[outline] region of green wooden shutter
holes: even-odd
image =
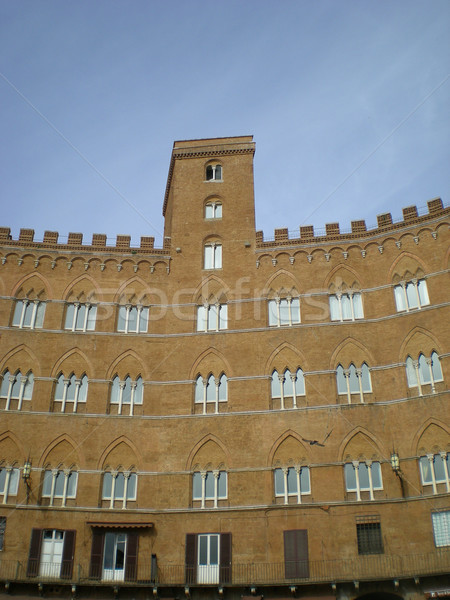
[[[89,574],[89,578],[99,579],[101,578],[102,570],[103,553],[104,539],[104,533],[94,528],[92,536],[92,543],[90,563]]]
[[[27,569],[27,576],[34,577],[38,575],[39,571],[40,556],[41,550],[42,536],[43,530],[33,528],[32,530],[30,544],[28,560]]]
[[[284,534],[285,571],[285,579],[305,578],[309,577],[308,550],[308,543],[307,530],[286,530]]]
[[[232,579],[232,540],[231,533],[221,533],[220,536],[220,562],[219,579],[220,583],[230,583]]]
[[[197,534],[186,534],[185,559],[185,579],[186,583],[195,583],[196,581],[197,552]]]
[[[60,574],[61,578],[66,578],[71,579],[73,571],[73,562],[74,558],[75,546],[76,531],[72,530],[66,530],[64,533],[64,542],[62,559],[61,570]]]
[[[137,565],[138,543],[138,534],[135,532],[131,532],[127,534],[126,559],[125,566],[125,581],[135,581],[137,578]]]

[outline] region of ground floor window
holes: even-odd
[[[432,513],[432,519],[434,538],[436,547],[446,547],[450,546],[450,511],[444,511]]]
[[[358,554],[362,555],[369,554],[380,554],[384,553],[380,519],[378,516],[357,517],[356,530],[357,536]]]
[[[107,581],[132,581],[136,580],[137,574],[137,560],[138,534],[132,531],[116,530],[104,530],[96,527],[93,531],[93,535],[90,566],[90,577]]]
[[[202,533],[200,534],[187,534],[186,539],[186,583],[215,584],[231,582],[231,533]]]
[[[38,576],[49,579],[68,578],[72,577],[76,532],[72,530],[46,529],[33,529],[31,537],[27,571],[27,576]]]
[[[307,530],[286,530],[284,533],[284,547],[285,569],[285,579],[300,578],[305,578],[309,577],[308,548],[308,539]]]

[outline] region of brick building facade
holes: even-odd
[[[352,221],[351,232],[341,232],[338,223],[328,224],[324,233],[305,225],[296,235],[277,228],[271,241],[255,230],[252,136],[175,142],[163,207],[165,226],[163,248],[154,248],[154,238],[144,236],[136,249],[123,234],[109,247],[105,235],[95,234],[89,246],[77,232],[60,244],[57,232],[45,232],[43,242],[34,241],[34,230],[22,229],[18,240],[12,240],[9,228],[0,228],[0,581],[4,592],[25,598],[41,595],[57,598],[267,598],[423,598],[450,589],[450,485],[448,249],[450,211],[436,198],[421,215],[413,205],[403,210],[403,221],[394,223],[390,214],[380,215],[375,229],[367,229],[364,221]]]

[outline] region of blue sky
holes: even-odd
[[[450,7],[449,0],[225,0],[221,2],[198,0],[0,0],[0,190],[2,201],[2,226],[9,226],[16,238],[21,227],[34,228],[38,239],[42,239],[44,230],[82,232],[88,244],[93,233],[106,233],[113,243],[116,234],[129,234],[136,245],[141,235],[155,235],[158,247],[162,244],[163,220],[161,210],[173,140],[253,134],[256,143],[255,188],[257,226],[269,238],[277,226],[295,231],[301,224],[313,224],[317,229],[337,220],[345,230],[353,219],[365,218],[368,225],[376,224],[376,215],[390,210],[395,220],[401,218],[401,208],[413,204],[423,208],[428,200],[437,196],[449,203]]]

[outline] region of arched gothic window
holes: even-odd
[[[435,393],[435,383],[438,382],[443,381],[443,376],[440,362],[438,354],[433,350],[431,357],[425,357],[423,353],[419,354],[418,360],[413,360],[409,355],[406,360],[406,370],[408,387],[412,388],[417,387],[418,389],[419,395],[423,395],[423,386],[430,385],[432,393]]]
[[[129,375],[123,380],[120,379],[117,374],[113,379],[111,391],[111,395],[110,404],[118,406],[117,414],[122,415],[124,406],[129,406],[129,415],[132,417],[135,405],[142,405],[143,401],[143,379],[139,376],[134,382]]]
[[[365,361],[360,368],[356,368],[352,362],[348,369],[344,369],[342,365],[339,364],[336,371],[338,394],[347,396],[349,405],[352,401],[352,395],[358,395],[362,404],[364,401],[364,394],[372,392],[370,373],[369,369]]]
[[[305,384],[303,371],[299,368],[293,373],[287,368],[280,375],[276,369],[272,372],[271,391],[272,400],[280,404],[272,407],[281,409],[290,408],[296,408],[298,404],[298,398],[305,395]]]
[[[30,371],[24,376],[19,369],[14,375],[7,370],[3,373],[3,379],[0,388],[0,398],[5,399],[5,410],[15,409],[21,411],[24,400],[31,400],[34,382],[34,378],[33,373]],[[17,399],[17,403],[11,403]]]
[[[73,372],[67,379],[62,373],[58,376],[54,400],[57,402],[61,402],[61,412],[65,412],[68,403],[73,403],[73,412],[77,412],[78,403],[86,403],[88,386],[88,379],[85,373],[81,378],[77,378]]]
[[[208,412],[208,405],[213,406],[215,413],[219,413],[219,404],[222,403],[227,402],[227,377],[223,372],[218,378],[211,374],[206,378],[204,378],[200,375],[197,377],[195,385],[195,404],[202,406],[204,415]]]

